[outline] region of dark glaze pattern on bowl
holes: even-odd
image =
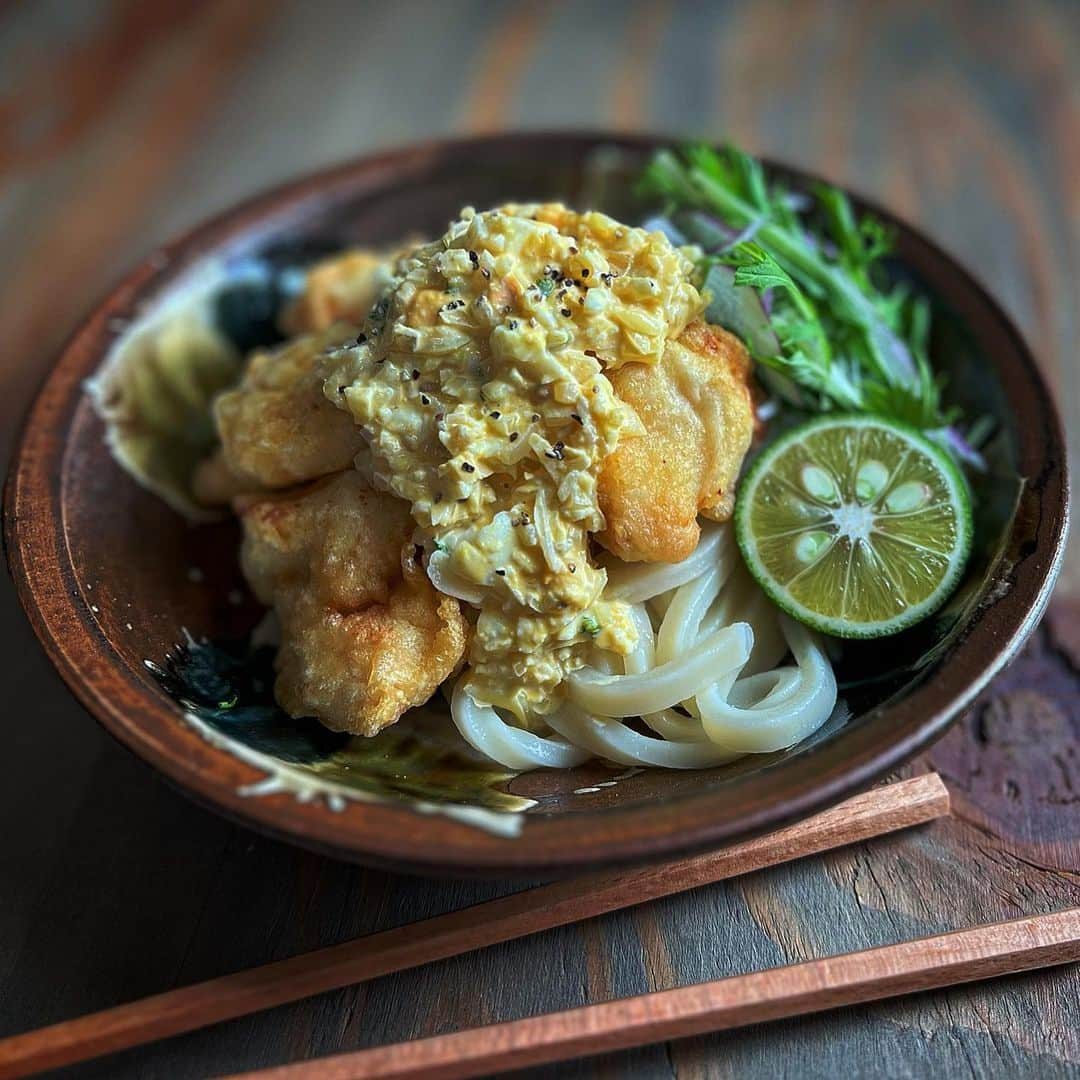
[[[1026,346],[1001,310],[971,277],[931,242],[874,206],[872,210],[898,227],[897,266],[929,292],[935,307],[934,363],[950,376],[949,396],[973,416],[989,413],[999,420],[988,476],[977,482],[979,543],[963,584],[943,613],[900,637],[847,649],[839,670],[852,717],[790,751],[698,773],[642,771],[600,788],[612,770],[596,763],[566,773],[536,772],[513,779],[509,791],[538,801],[519,837],[511,838],[442,816],[421,815],[401,803],[300,803],[289,792],[244,796],[264,774],[209,742],[189,726],[145,660],[163,664],[185,629],[196,638],[239,641],[259,618],[236,566],[237,529],[231,522],[192,527],[118,468],[103,443],[103,427],[80,388],[100,364],[121,327],[174,286],[185,270],[209,255],[242,262],[265,254],[389,244],[409,234],[437,234],[462,205],[488,206],[510,198],[605,201],[604,209],[635,216],[626,185],[601,194],[583,192],[582,164],[597,147],[614,143],[641,159],[662,140],[565,135],[522,135],[427,144],[350,163],[262,196],[193,231],[134,270],[70,341],[32,408],[5,495],[5,541],[20,597],[42,642],[70,687],[108,730],[198,801],[265,831],[344,857],[420,870],[460,873],[565,870],[606,861],[640,859],[734,840],[802,816],[865,786],[934,739],[1020,646],[1042,615],[1062,553],[1068,505],[1063,438],[1052,401]],[[808,178],[777,168],[794,185]]]

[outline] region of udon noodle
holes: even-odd
[[[566,698],[553,712],[529,719],[533,731],[512,722],[502,710],[474,702],[463,677],[453,689],[450,709],[459,732],[472,747],[509,768],[570,767],[597,756],[620,764],[692,769],[717,765],[747,754],[782,750],[806,738],[825,723],[836,703],[837,687],[831,664],[815,634],[778,612],[743,567],[729,525],[706,527],[696,551],[678,564],[632,564],[609,561],[606,597],[631,603],[638,636],[635,650],[623,657],[594,648],[590,664],[569,675]]]

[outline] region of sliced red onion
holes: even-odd
[[[929,437],[949,451],[962,463],[979,472],[987,472],[987,464],[982,454],[971,445],[960,430],[955,425],[942,428],[931,430],[924,433]]]

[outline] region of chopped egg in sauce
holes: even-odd
[[[664,349],[705,307],[691,279],[693,261],[660,233],[628,227],[598,212],[576,213],[559,204],[512,205],[479,214],[468,208],[441,239],[410,252],[398,264],[398,275],[371,311],[355,346],[342,350],[324,392],[360,425],[369,447],[357,462],[374,484],[410,502],[428,575],[437,588],[478,608],[468,659],[468,690],[477,702],[508,709],[522,722],[557,706],[563,677],[586,663],[594,646],[626,655],[637,639],[627,605],[603,597],[607,574],[591,558],[589,534],[605,528],[596,495],[601,463],[621,439],[643,431],[634,411],[618,399],[605,373],[628,362],[657,363]]]

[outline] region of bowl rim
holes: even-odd
[[[1069,480],[1063,428],[1050,391],[1029,348],[1007,313],[973,274],[935,242],[893,213],[847,189],[858,204],[896,227],[953,281],[967,308],[996,323],[1005,336],[999,355],[1010,353],[1019,361],[996,371],[1018,414],[1038,418],[1019,427],[1017,451],[1025,483],[1008,538],[1017,553],[1006,574],[999,558],[987,580],[995,584],[933,680],[922,680],[903,700],[871,711],[840,740],[828,740],[774,767],[789,774],[783,799],[747,794],[739,780],[714,791],[684,793],[655,803],[574,812],[574,829],[565,829],[567,815],[529,815],[524,838],[506,839],[452,820],[393,804],[351,802],[340,812],[284,794],[249,798],[237,791],[263,774],[203,740],[163,695],[152,693],[129,672],[82,599],[67,545],[62,480],[69,433],[78,409],[87,407],[82,382],[99,367],[111,338],[110,321],[130,317],[140,304],[162,292],[199,259],[342,197],[377,190],[405,174],[463,155],[535,152],[539,143],[583,155],[599,145],[644,150],[678,141],[665,136],[588,131],[531,131],[429,140],[368,154],[285,182],[230,207],[156,249],[135,266],[76,329],[48,369],[24,419],[5,485],[3,538],[10,574],[35,634],[70,690],[107,731],[196,801],[248,826],[336,857],[418,872],[463,874],[566,873],[594,865],[660,857],[732,842],[813,813],[867,786],[934,741],[1024,644],[1043,614],[1063,559],[1069,514]],[[818,178],[809,172],[767,159],[769,169],[807,183]],[[734,818],[717,811],[741,800]]]

